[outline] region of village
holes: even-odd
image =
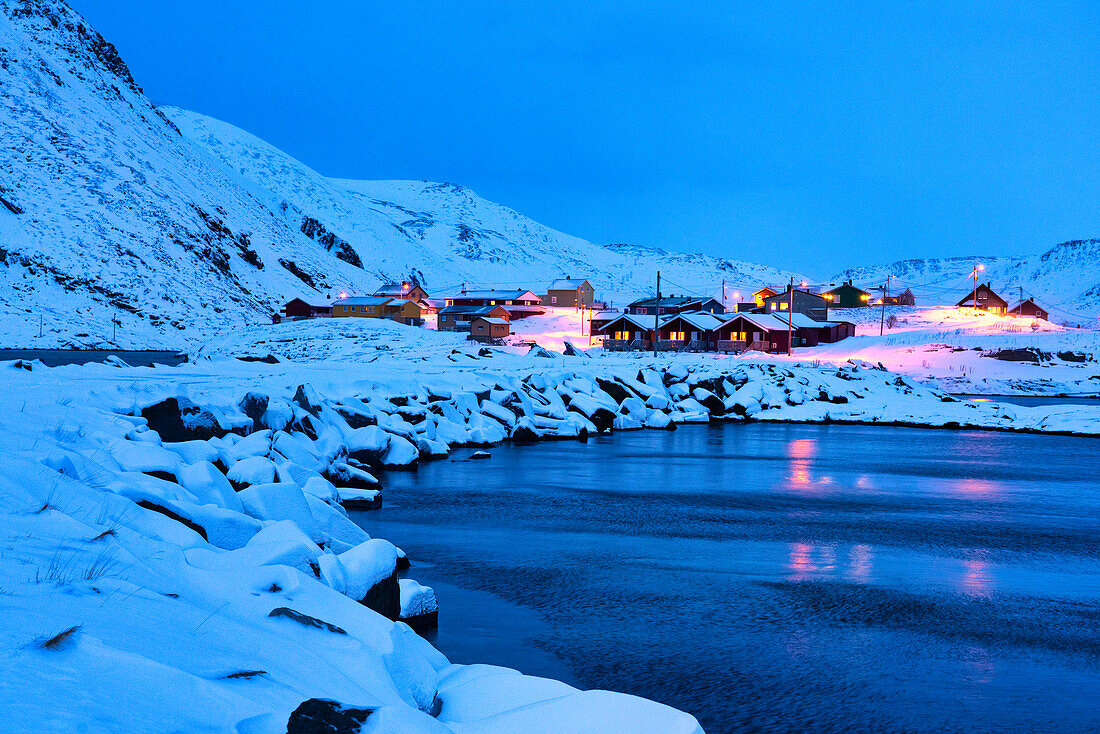
[[[892,295],[888,284],[867,291],[849,280],[838,284],[812,285],[804,282],[757,289],[747,301],[723,283],[719,296],[668,294],[640,298],[617,310],[597,298],[595,287],[588,279],[567,276],[551,281],[541,295],[530,289],[472,289],[465,286],[440,298],[415,281],[383,284],[370,295],[359,296],[341,292],[335,300],[324,303],[294,297],[273,318],[275,323],[317,318],[362,318],[385,319],[408,325],[468,334],[468,340],[490,345],[535,346],[539,335],[552,330],[563,318],[573,326],[556,332],[587,339],[587,346],[620,352],[690,352],[791,354],[793,349],[836,343],[856,335],[858,314],[874,308],[881,312],[880,331],[896,326],[898,307],[915,310],[918,300],[910,287]],[[955,309],[1023,319],[1049,320],[1049,311],[1023,294],[1012,304],[976,277],[980,267],[974,268],[974,287],[957,301]]]

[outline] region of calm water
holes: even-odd
[[[590,687],[610,688],[659,700],[695,714],[710,732],[890,731],[1100,731],[1100,488],[1095,477],[1100,439],[854,426],[734,424],[619,434],[590,441],[496,448],[490,461],[445,461],[386,476],[386,508],[356,518],[367,530],[400,544],[414,560],[412,576],[436,587],[442,608],[434,643],[456,662],[492,662]]]

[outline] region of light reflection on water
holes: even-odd
[[[695,713],[709,733],[743,731],[879,731],[883,732],[1100,730],[1100,714],[1090,704],[1100,684],[1100,491],[1081,469],[1100,459],[1100,442],[1080,438],[872,427],[755,425],[622,434],[587,442],[494,448],[491,461],[429,463],[416,474],[388,474],[384,510],[357,517],[369,533],[391,539],[411,554],[415,579],[440,582],[441,626],[434,643],[460,662],[486,661],[555,676],[554,664],[567,666],[579,686],[612,688],[654,698]]]

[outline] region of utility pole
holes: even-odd
[[[886,284],[883,288],[882,304],[880,322],[880,336],[882,336],[884,332],[885,311],[886,299],[890,292],[890,280],[892,276],[888,274],[888,279]]]
[[[653,353],[655,358],[657,356],[658,346],[657,342],[658,338],[659,320],[659,304],[661,299],[660,284],[660,271],[657,271],[656,278],[656,289],[655,315],[653,337]]]
[[[976,311],[978,307],[977,288],[978,290],[978,272],[979,266],[976,264],[973,272],[974,282],[973,303],[973,307]]]
[[[724,312],[726,309],[726,282],[724,279],[722,282],[722,305]]]
[[[789,285],[789,297],[788,320],[788,336],[787,353],[789,357],[792,353],[793,349],[793,303],[794,299],[793,295],[794,291],[793,286],[793,278],[791,277]]]

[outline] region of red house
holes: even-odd
[[[331,304],[318,305],[319,304],[311,304],[299,298],[295,298],[285,304],[282,310],[285,318],[290,319],[303,319],[319,317],[326,317],[332,315],[332,308]]]
[[[1018,302],[1010,308],[1008,312],[1011,316],[1049,320],[1049,313],[1029,298]]]

